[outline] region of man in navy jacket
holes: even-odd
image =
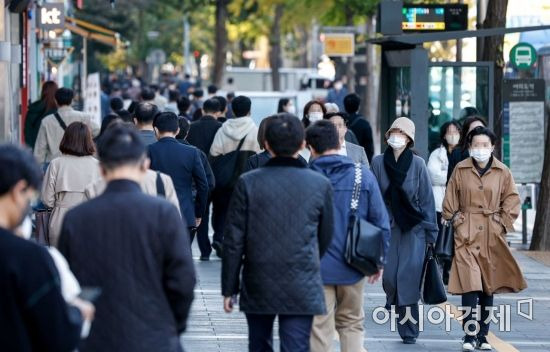
[[[149,146],[148,150],[151,161],[151,169],[162,172],[172,177],[178,198],[182,215],[190,228],[195,228],[199,226],[206,207],[208,195],[208,184],[204,168],[202,164],[199,150],[191,146],[185,145],[179,142],[175,138],[179,132],[178,118],[176,114],[169,112],[160,113],[155,119],[154,126],[159,141]],[[193,181],[195,182],[196,192],[195,202],[193,205],[193,198],[192,189]]]

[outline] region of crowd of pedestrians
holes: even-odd
[[[511,171],[493,155],[496,137],[479,115],[466,117],[463,124],[453,120],[441,126],[441,147],[433,151],[427,163],[415,153],[415,124],[406,117],[397,118],[385,134],[386,149],[375,157],[372,127],[359,113],[361,98],[337,85],[328,103],[309,101],[298,119],[293,101],[281,98],[276,114],[263,118],[258,127],[252,118],[251,99],[245,96],[220,96],[212,84],[206,92],[182,82],[164,97],[155,85],[134,92],[134,98],[114,95],[100,125],[88,115],[71,109],[73,91],[46,83],[24,131],[35,154],[12,145],[0,145],[0,330],[0,346],[23,351],[183,351],[179,337],[186,329],[196,280],[190,246],[196,236],[202,261],[209,261],[213,250],[221,259],[221,289],[224,310],[231,314],[237,301],[248,322],[249,351],[273,351],[273,323],[278,318],[281,351],[331,351],[336,333],[343,352],[364,352],[364,325],[363,293],[366,285],[381,280],[386,296],[386,308],[402,318],[396,326],[404,344],[414,344],[419,336],[419,304],[426,256],[452,225],[454,229],[454,255],[439,259],[448,293],[462,296],[462,306],[468,308],[464,322],[463,351],[490,350],[488,313],[496,293],[520,292],[527,284],[504,239],[518,215],[520,201]],[[350,259],[350,240],[357,229],[359,236],[373,236],[351,223],[356,218],[376,231],[375,244],[380,250],[377,258],[368,257],[375,269],[367,273]],[[42,246],[36,229],[32,231],[32,212],[48,219],[46,234],[50,250]],[[476,318],[470,311],[479,304],[482,310]],[[212,244],[209,237],[209,225],[214,230]]]

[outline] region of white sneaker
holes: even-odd
[[[462,351],[466,352],[469,351],[474,351],[475,349],[474,344],[470,342],[464,342],[462,346]]]
[[[490,345],[485,337],[480,337],[478,340],[478,349],[481,350],[486,351],[490,351],[492,350],[492,346]]]

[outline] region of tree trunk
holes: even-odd
[[[221,86],[224,72],[227,50],[228,38],[226,24],[228,16],[227,5],[229,0],[216,0],[216,13],[215,36],[215,44],[214,65],[212,79],[213,84],[219,87]]]
[[[349,93],[355,92],[355,87],[356,79],[355,74],[354,59],[353,61],[354,56],[346,57],[346,66],[347,88]],[[352,8],[347,3],[344,9],[346,21],[346,25],[352,27],[354,26],[354,12]]]
[[[367,44],[366,49],[366,61],[367,73],[366,71],[367,82],[364,99],[366,108],[365,115],[370,123],[373,131],[373,136],[375,148],[378,154],[378,149],[381,144],[380,137],[380,116],[379,112],[380,84],[381,58],[377,53],[377,46],[372,44]],[[367,38],[373,38],[376,34],[376,15],[368,16],[367,18],[366,28]]]
[[[494,131],[497,136],[497,144],[494,151],[499,159],[501,156],[502,120],[502,84],[504,73],[503,43],[504,35],[496,36],[486,37],[484,41],[482,57],[482,61],[492,62],[494,65],[494,99],[492,103],[494,107]],[[506,21],[506,16],[508,0],[489,0],[487,6],[487,15],[483,24],[483,28],[488,28],[505,27]]]
[[[281,91],[280,77],[281,57],[281,39],[280,24],[284,9],[284,4],[277,4],[275,8],[275,13],[270,36],[269,35],[270,53],[270,61],[272,80],[272,91]]]
[[[531,242],[529,250],[536,251],[550,251],[550,231],[547,230],[550,229],[550,207],[548,206],[550,199],[550,124],[548,124],[546,138],[544,163],[540,187],[540,192],[537,203],[536,211],[536,215]]]

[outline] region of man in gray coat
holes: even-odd
[[[323,118],[330,121],[336,126],[339,134],[340,143],[341,147],[340,148],[339,155],[348,156],[355,163],[359,163],[368,167],[369,167],[369,162],[364,148],[358,145],[346,141],[346,134],[348,131],[345,121],[346,119],[346,114],[341,112],[337,112],[333,113],[327,113]]]

